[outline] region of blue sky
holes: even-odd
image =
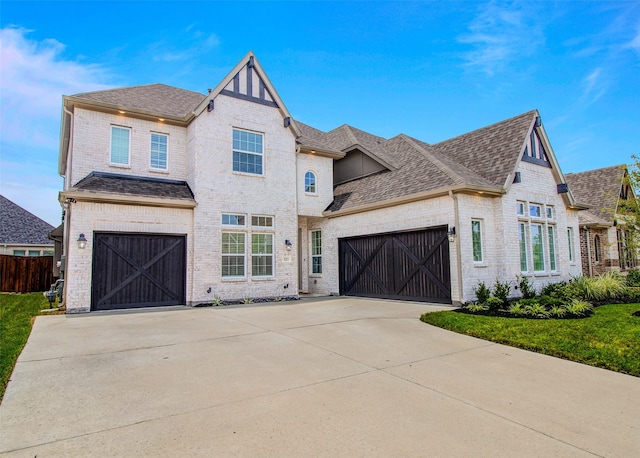
[[[345,123],[387,138],[403,132],[432,144],[533,109],[538,109],[564,174],[630,162],[632,154],[640,154],[640,1],[486,2],[192,2],[2,1],[0,8],[0,193],[52,224],[60,224],[60,209],[56,196],[63,183],[56,171],[62,95],[109,88],[159,82],[203,93],[215,86],[250,49],[254,51],[293,117],[324,131]]]

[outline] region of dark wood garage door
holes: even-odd
[[[98,310],[176,305],[185,304],[186,256],[186,235],[148,234],[94,233],[94,242],[92,280],[92,310]]]
[[[451,303],[451,290],[449,252],[449,245],[446,226],[424,230],[339,239],[340,275],[340,294],[345,295]]]

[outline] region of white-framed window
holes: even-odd
[[[548,241],[549,257],[549,266],[551,271],[557,271],[556,243],[555,226],[551,225],[548,225],[547,228]]]
[[[473,262],[483,262],[482,237],[482,229],[481,220],[474,219],[471,221],[472,235],[472,242]]]
[[[246,225],[245,220],[246,216],[242,214],[229,214],[223,213],[222,215],[221,222],[223,226],[243,227]]]
[[[528,272],[527,248],[527,244],[526,223],[520,221],[518,224],[519,245],[520,257],[520,266],[521,272]]]
[[[54,256],[54,250],[43,250],[43,254],[41,255],[46,256]]]
[[[305,193],[312,194],[316,194],[317,192],[317,188],[316,175],[315,173],[311,171],[307,171],[305,174]]]
[[[257,215],[251,217],[251,223],[252,227],[268,228],[272,228],[273,226],[273,217],[269,216],[261,216]]]
[[[567,230],[568,243],[569,253],[569,261],[574,263],[575,259],[574,246],[574,231],[572,227],[568,227]]]
[[[222,232],[222,277],[231,278],[241,278],[245,276],[245,233],[239,232]]]
[[[545,208],[546,214],[546,218],[550,220],[553,220],[555,216],[555,214],[553,206],[546,206]]]
[[[525,203],[520,201],[516,202],[516,214],[519,216],[524,216],[525,214]]]
[[[25,256],[26,252],[25,250],[13,250],[13,255],[16,256]]]
[[[263,134],[252,132],[237,129],[233,129],[233,171],[259,175],[263,175]]]
[[[312,270],[312,274],[322,274],[322,235],[321,230],[315,230],[311,232],[311,250]]]
[[[40,250],[28,250],[28,256],[34,257],[39,256],[40,256]]]
[[[152,131],[150,141],[150,168],[153,170],[167,170],[168,166],[168,135],[159,133],[153,133]]]
[[[545,270],[544,257],[544,245],[543,226],[540,224],[530,224],[531,237],[531,241],[533,260],[533,267],[535,272],[541,272]]]
[[[529,207],[529,216],[532,218],[541,218],[542,216],[542,206],[538,204],[530,204]]]
[[[130,155],[131,129],[127,127],[115,126],[111,126],[110,164],[128,166],[130,162]]]
[[[597,262],[601,261],[601,256],[602,258],[601,251],[601,245],[600,236],[595,234],[594,239],[594,253],[595,261]]]
[[[273,276],[273,234],[256,233],[252,233],[251,237],[252,239],[251,249],[252,263],[252,269],[251,273],[252,277],[266,277]]]

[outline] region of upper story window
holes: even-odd
[[[263,136],[262,134],[235,129],[233,129],[233,171],[262,175],[263,173]]]
[[[530,204],[529,207],[529,213],[530,217],[535,218],[541,218],[542,216],[542,209],[541,205],[535,204]]]
[[[222,225],[228,226],[232,226],[245,227],[245,215],[237,214],[222,214]]]
[[[151,133],[150,165],[151,169],[158,170],[167,170],[168,135],[156,133]]]
[[[314,172],[309,171],[305,173],[305,192],[307,193],[314,194],[317,192],[316,181],[316,176]]]
[[[545,206],[546,214],[546,218],[549,219],[554,219],[554,211],[553,207],[549,206],[547,206],[546,208]]]
[[[517,215],[522,216],[526,215],[525,214],[525,203],[523,202],[518,201],[516,204],[516,211]]]
[[[111,140],[110,163],[120,165],[128,166],[130,158],[130,133],[131,129],[125,127],[111,126]]]

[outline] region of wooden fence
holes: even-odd
[[[51,285],[54,281],[52,269],[53,265],[53,256],[32,257],[5,255],[0,255],[0,292],[17,292],[22,293],[44,291],[49,290]]]

